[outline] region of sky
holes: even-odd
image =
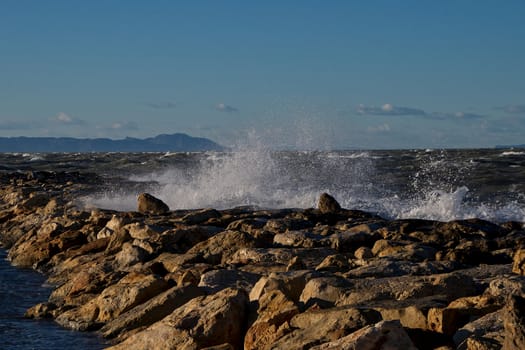
[[[445,0],[440,1],[264,0],[179,1],[173,0],[0,0],[0,137],[21,136],[144,138],[159,134],[183,132],[193,136],[207,137],[227,146],[257,143],[276,148],[319,149],[470,148],[525,143],[525,1]]]

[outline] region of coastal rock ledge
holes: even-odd
[[[13,265],[42,271],[54,287],[49,299],[27,310],[26,318],[52,318],[65,328],[100,332],[113,350],[158,349],[460,349],[525,349],[525,224],[518,222],[493,223],[477,219],[442,222],[426,220],[387,220],[371,213],[341,208],[334,197],[321,193],[319,208],[266,210],[248,207],[228,209],[171,210],[159,199],[144,193],[138,200],[137,211],[123,212],[101,209],[85,209],[77,203],[78,198],[100,190],[106,181],[88,174],[31,172],[0,175],[0,241]]]

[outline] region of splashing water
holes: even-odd
[[[221,209],[244,205],[250,205],[266,208],[296,207],[301,208],[315,207],[318,196],[325,191],[335,196],[343,207],[371,211],[388,218],[416,218],[446,221],[476,217],[493,221],[525,221],[525,197],[519,181],[512,180],[508,188],[501,184],[497,173],[487,175],[486,162],[476,161],[462,153],[456,155],[438,151],[340,151],[273,151],[260,147],[254,149],[247,146],[246,150],[221,153],[216,152],[191,154],[186,161],[177,163],[176,154],[155,156],[167,163],[162,168],[130,177],[134,181],[149,183],[154,182],[147,190],[167,203],[171,209],[181,209],[210,207]],[[106,193],[88,200],[95,206],[123,210],[134,210],[136,206],[136,193],[122,192],[118,193]],[[503,165],[497,164],[498,170]]]

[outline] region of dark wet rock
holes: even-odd
[[[352,252],[362,246],[371,246],[380,238],[376,234],[370,233],[360,231],[358,232],[347,231],[343,232],[334,234],[329,237],[331,243],[331,247],[336,250],[340,252]]]
[[[137,201],[138,203],[138,212],[145,214],[165,214],[170,210],[168,206],[161,200],[147,193],[141,193],[138,197]]]
[[[184,224],[191,225],[205,224],[207,222],[212,219],[217,219],[221,217],[221,213],[214,209],[205,209],[189,213],[182,218],[181,220]]]
[[[297,231],[311,228],[315,225],[311,221],[301,218],[292,218],[286,217],[288,218],[284,218],[272,219],[268,220],[263,228],[265,230],[271,232],[275,234],[282,233],[289,231]]]
[[[326,193],[322,193],[320,197],[318,203],[318,207],[321,213],[325,214],[334,213],[338,213],[341,208],[340,204],[335,200],[335,198],[330,195]]]

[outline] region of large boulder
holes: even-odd
[[[311,350],[329,350],[352,349],[397,350],[417,350],[410,338],[398,321],[381,321],[379,323],[365,327],[345,337],[317,346],[311,348]]]
[[[326,193],[322,193],[320,197],[318,203],[318,208],[321,213],[326,214],[333,213],[337,213],[341,210],[341,206],[340,205],[335,198],[330,195]]]
[[[200,288],[193,285],[189,284],[182,286],[176,286],[171,288],[142,304],[122,314],[115,319],[106,324],[101,330],[102,334],[106,337],[111,338],[117,336],[123,332],[127,332],[142,327],[148,326],[162,319],[173,312],[177,308],[183,305],[191,299],[204,295],[204,291]]]
[[[289,333],[283,337],[277,340],[271,345],[270,349],[308,349],[326,342],[334,341],[366,326],[380,321],[381,317],[377,311],[344,307],[321,310],[311,310],[294,316],[289,322],[291,328]]]
[[[154,350],[177,349],[190,349],[195,350],[218,345],[228,344],[235,349],[242,349],[242,333],[246,321],[245,317],[248,303],[247,295],[241,290],[228,288],[212,295],[194,298],[174,311],[163,319],[144,330],[133,335],[121,343],[107,349],[116,350]]]
[[[510,297],[503,316],[503,320],[505,332],[505,337],[503,349],[506,350],[512,350],[525,349],[525,298],[517,296]]]
[[[253,350],[266,348],[290,331],[288,324],[291,318],[300,313],[299,307],[282,292],[278,290],[271,290],[260,297],[258,301],[257,319],[250,327],[245,335],[244,346],[244,350]]]
[[[145,214],[164,214],[170,211],[169,207],[161,200],[155,197],[148,193],[141,193],[138,197],[137,202],[138,200],[138,212]]]
[[[99,295],[80,307],[69,310],[63,313],[57,317],[56,322],[65,327],[76,330],[92,330],[100,328],[102,325],[114,319],[123,313],[161,293],[169,287],[167,282],[153,275],[147,275],[134,273],[130,273],[123,278],[117,283],[108,287]]]

